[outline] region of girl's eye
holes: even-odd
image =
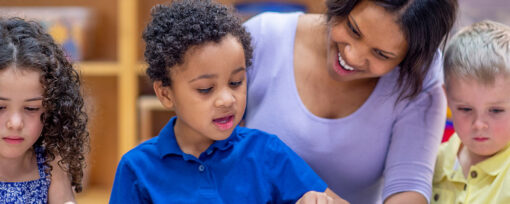
[[[471,108],[464,107],[460,107],[456,109],[462,112],[468,112],[472,110]]]
[[[25,107],[25,110],[32,112],[35,112],[40,110],[40,108],[36,107]]]
[[[235,87],[236,87],[240,86],[243,82],[243,80],[235,82],[230,82],[230,86]]]
[[[377,55],[382,58],[384,59],[388,59],[389,57],[384,54],[381,50],[376,50],[378,49],[374,50],[374,51],[376,54]]]
[[[489,112],[496,113],[501,113],[505,111],[504,109],[496,108],[492,108],[494,109],[490,109]]]
[[[202,94],[206,94],[210,92],[213,88],[214,87],[209,87],[211,88],[201,89],[197,89],[198,92]]]
[[[347,25],[351,33],[352,33],[357,37],[361,36],[360,35],[360,34],[354,27],[351,23],[350,20],[347,20]]]

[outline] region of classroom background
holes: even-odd
[[[86,97],[86,108],[89,115],[89,128],[91,139],[90,152],[87,158],[88,163],[84,179],[84,192],[77,195],[77,203],[107,203],[117,164],[122,155],[141,142],[158,134],[159,130],[174,113],[163,109],[152,90],[152,86],[144,71],[146,66],[143,61],[144,44],[140,36],[150,17],[150,10],[154,5],[169,3],[169,0],[37,0],[0,0],[0,16],[17,16],[40,22],[54,38],[62,46],[81,74],[84,86],[83,90]],[[234,7],[243,20],[263,11],[290,12],[298,11],[314,13],[325,13],[324,0],[216,0],[222,3]],[[510,0],[459,0],[459,16],[452,34],[461,27],[485,19],[490,19],[510,25]],[[444,137],[445,141],[453,131],[452,123],[447,120]]]

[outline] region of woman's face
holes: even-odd
[[[329,39],[328,54],[328,72],[333,79],[340,81],[348,81],[364,79],[377,78],[393,70],[404,58],[408,49],[408,45],[404,34],[397,23],[394,15],[388,12],[382,7],[370,1],[361,1],[345,18],[337,17],[333,17],[330,23],[328,35]]]

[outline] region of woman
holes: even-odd
[[[433,167],[445,122],[446,102],[442,89],[441,55],[438,48],[454,22],[457,5],[457,0],[327,0],[327,14],[323,15],[294,13],[288,14],[266,13],[253,18],[244,24],[253,36],[254,58],[252,67],[248,71],[248,99],[245,120],[247,127],[260,129],[276,134],[305,160],[328,184],[330,188],[343,198],[352,203],[377,203],[383,201],[387,203],[426,203],[430,198]]]

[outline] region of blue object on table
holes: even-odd
[[[302,4],[295,3],[273,2],[244,2],[240,3],[237,3],[233,5],[239,14],[247,16],[251,16],[264,12],[298,12],[296,11],[306,12],[306,6]]]

